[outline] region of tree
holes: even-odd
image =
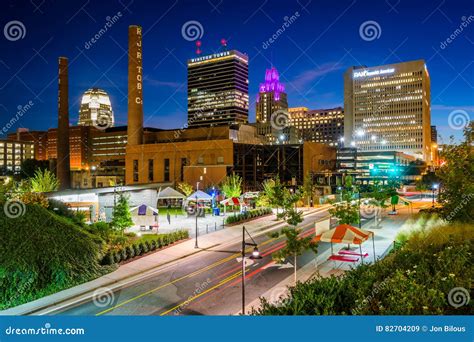
[[[286,194],[285,193],[285,189],[281,183],[278,175],[275,179],[271,179],[264,181],[263,185],[263,189],[264,195],[268,199],[269,205],[276,206],[277,210],[277,215],[278,217],[279,208],[284,207],[284,203]]]
[[[123,236],[123,231],[134,224],[132,220],[129,206],[128,199],[123,193],[120,193],[117,203],[114,208],[112,220],[110,224],[115,230],[120,231]]]
[[[472,222],[474,215],[474,183],[471,178],[474,173],[474,153],[473,149],[474,137],[474,120],[464,129],[464,141],[457,145],[454,144],[453,138],[451,138],[451,143],[443,148],[440,157],[444,162],[442,166],[437,170],[436,174],[440,180],[438,200],[443,206],[440,212],[441,216],[448,221]]]
[[[299,235],[303,230],[295,227],[288,227],[283,229],[279,232],[274,233],[271,237],[278,237],[284,235],[286,238],[286,244],[283,248],[276,252],[272,254],[272,258],[275,262],[279,263],[283,263],[287,258],[293,258],[294,270],[294,279],[295,285],[297,280],[297,257],[303,254],[306,250],[311,249],[315,253],[317,253],[317,243],[313,242],[313,236],[305,237],[300,237]]]
[[[351,176],[346,176],[344,186],[342,186],[340,191],[341,195],[341,202],[337,203],[334,201],[330,201],[331,204],[333,204],[333,208],[329,209],[329,213],[333,216],[339,219],[339,224],[358,224],[360,221],[360,214],[359,201],[354,200],[355,195],[354,188]]]
[[[177,188],[187,197],[191,195],[193,193],[193,189],[192,185],[186,182],[181,182],[177,184]]]
[[[315,185],[313,183],[312,175],[308,173],[305,177],[304,180],[302,188],[301,188],[303,195],[307,200],[308,205],[310,205],[313,198],[315,187]]]
[[[242,191],[242,178],[234,173],[233,174],[226,177],[221,186],[222,190],[226,196],[226,197],[230,198],[234,197],[238,197],[241,195]]]
[[[35,172],[34,177],[30,179],[31,191],[36,192],[47,192],[56,191],[59,187],[59,182],[55,175],[51,171],[47,170],[37,169]]]
[[[45,160],[27,159],[21,163],[21,178],[32,178],[34,177],[37,170],[41,170],[43,171],[48,169],[49,165],[49,161]]]
[[[292,207],[285,209],[286,216],[286,221],[291,227],[284,228],[279,232],[272,234],[272,237],[278,237],[284,235],[287,241],[285,247],[272,254],[272,257],[275,262],[283,263],[285,259],[293,257],[294,269],[294,282],[296,283],[297,278],[296,274],[297,268],[297,256],[302,255],[306,250],[310,249],[315,253],[317,253],[317,244],[312,241],[312,236],[306,237],[298,237],[302,230],[295,227],[303,221],[302,215],[304,213]],[[298,198],[297,194],[293,198]]]

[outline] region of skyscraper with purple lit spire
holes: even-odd
[[[279,81],[279,74],[276,68],[272,67],[271,69],[267,69],[265,75],[265,81],[259,85],[259,93],[256,104],[256,121],[259,123],[269,122],[272,114],[279,110],[288,110],[288,105],[287,96],[284,85]]]

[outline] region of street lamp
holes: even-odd
[[[198,216],[199,212],[198,203],[198,196],[196,193],[196,200],[195,209],[196,207],[195,214],[195,247],[193,248],[199,248],[198,245]]]
[[[432,208],[436,207],[435,206],[435,189],[436,191],[439,187],[439,185],[437,184],[433,184],[432,187]]]
[[[242,255],[241,253],[242,259],[242,314],[245,315],[245,261],[246,255],[245,251],[247,246],[253,246],[254,248],[252,253],[249,257],[249,259],[262,259],[262,257],[259,252],[257,243],[255,241],[243,225],[242,230]],[[248,243],[245,241],[245,237],[246,233],[249,236],[252,241],[252,243]]]

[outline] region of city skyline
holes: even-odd
[[[226,38],[227,50],[236,49],[249,55],[249,122],[255,122],[255,103],[258,93],[258,87],[264,70],[274,65],[279,69],[282,82],[287,86],[289,107],[330,108],[343,106],[343,72],[348,67],[362,64],[368,67],[417,59],[425,59],[432,79],[432,122],[446,143],[449,135],[461,136],[461,130],[449,128],[448,115],[454,110],[464,110],[471,117],[473,108],[471,77],[473,65],[462,49],[472,46],[471,16],[462,9],[444,7],[440,4],[433,4],[432,8],[415,7],[410,11],[403,10],[413,5],[402,1],[395,6],[388,3],[378,4],[361,12],[359,3],[347,1],[331,9],[323,8],[312,2],[306,3],[282,4],[268,15],[265,4],[249,6],[249,13],[234,13],[232,3],[223,2],[217,9],[208,4],[200,6],[186,2],[171,2],[160,5],[162,16],[148,15],[138,3],[127,4],[113,1],[106,4],[92,5],[76,3],[76,8],[67,10],[47,4],[38,9],[28,2],[10,5],[8,18],[21,18],[21,11],[35,12],[23,24],[26,32],[24,39],[12,41],[2,38],[0,44],[8,49],[1,59],[0,78],[4,94],[0,108],[4,126],[20,107],[33,102],[28,111],[8,131],[12,132],[21,127],[43,130],[57,126],[56,79],[55,62],[58,56],[65,55],[71,60],[70,75],[70,123],[77,122],[80,99],[84,91],[92,87],[100,87],[110,94],[116,118],[116,125],[126,125],[126,53],[127,25],[135,23],[141,25],[144,31],[144,126],[163,128],[179,128],[186,124],[186,59],[196,58],[196,47],[202,51],[200,56],[222,51],[221,39]],[[371,19],[379,25],[378,37],[373,39],[361,35],[360,26]],[[196,20],[202,46],[197,47],[195,38],[186,36],[185,24]],[[409,22],[396,30],[387,22],[397,17],[401,20],[417,17],[415,31]],[[45,26],[43,20],[62,11],[69,12],[57,23],[49,22]],[[448,44],[446,40],[462,22],[467,23],[462,33]],[[62,25],[64,36],[50,35],[56,25]],[[193,7],[184,16],[178,13],[181,6]],[[89,32],[80,31],[81,23],[90,27]],[[105,24],[111,24],[106,32],[98,34]],[[317,26],[310,17],[322,17]],[[283,33],[277,33],[284,23],[288,26]],[[429,38],[423,37],[423,31],[432,33]],[[238,27],[240,34],[235,33],[232,27]],[[26,57],[16,58],[16,53]],[[172,25],[167,21],[174,18]]]

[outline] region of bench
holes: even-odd
[[[349,262],[356,262],[360,259],[358,258],[351,257],[339,255],[331,255],[328,260],[338,261]]]
[[[362,254],[355,252],[347,250],[340,250],[338,253],[338,254],[354,256],[364,257],[364,258],[368,256],[370,254],[366,253]]]

